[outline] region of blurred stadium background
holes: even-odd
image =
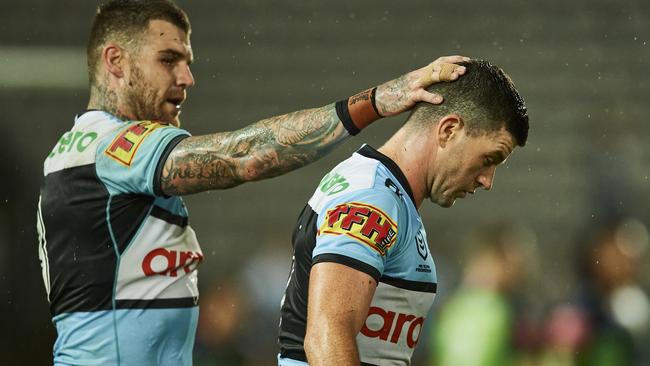
[[[630,218],[619,228],[633,236],[636,287],[647,295],[650,285],[650,264],[645,226],[650,221],[650,43],[650,3],[642,0],[618,1],[596,0],[498,1],[347,1],[309,2],[231,0],[214,2],[178,1],[192,19],[195,85],[183,109],[183,126],[195,135],[238,128],[265,117],[332,102],[423,65],[441,55],[458,54],[487,59],[509,72],[527,102],[531,123],[529,144],[516,152],[497,173],[495,187],[445,210],[426,202],[421,209],[438,269],[439,295],[427,326],[435,326],[437,311],[460,283],[465,263],[463,253],[473,248],[467,236],[479,227],[500,222],[512,223],[525,231],[537,254],[527,268],[534,270],[519,295],[542,328],[548,313],[558,305],[570,305],[578,282],[575,256],[580,245],[593,231],[621,218]],[[54,336],[38,263],[35,212],[43,161],[62,132],[70,128],[75,114],[84,110],[88,99],[84,46],[97,1],[63,1],[27,0],[3,4],[0,16],[0,131],[2,136],[0,198],[0,365],[40,365],[50,363]],[[195,364],[246,365],[271,365],[275,363],[277,317],[291,257],[290,234],[296,217],[324,173],[365,141],[377,147],[405,120],[403,116],[377,123],[316,164],[273,180],[187,197],[191,220],[206,257],[201,269],[202,313]],[[413,364],[430,365],[431,341],[425,328]],[[641,314],[635,323],[647,349],[649,333],[641,304],[628,311]],[[638,365],[650,363],[647,358],[639,358]]]

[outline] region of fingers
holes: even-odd
[[[419,83],[421,87],[427,87],[427,86],[432,84],[435,82],[433,78],[434,68],[435,66],[433,62],[422,69],[422,72],[418,80]]]
[[[466,68],[452,63],[439,63],[436,61],[423,68],[419,81],[422,87],[426,87],[434,83],[442,81],[453,81],[466,72]]]
[[[465,68],[451,63],[442,63],[438,72],[438,77],[439,81],[452,81],[457,79],[461,75],[465,73]]]
[[[457,63],[464,62],[472,60],[468,57],[457,55],[453,55],[451,56],[446,56],[440,57],[435,61],[433,62],[446,63]]]
[[[443,102],[443,98],[440,94],[434,93],[430,93],[423,89],[420,89],[416,96],[416,98],[420,101],[427,102],[433,104],[440,104]]]
[[[425,88],[434,83],[443,81],[447,82],[456,80],[466,73],[466,68],[458,64],[470,60],[470,58],[458,55],[440,57],[426,66],[408,73],[396,79],[387,82],[377,87],[375,99],[375,105],[382,116],[390,116],[398,114],[412,108],[417,102],[425,102],[433,104],[439,104],[443,102],[443,97],[439,94],[428,92]]]

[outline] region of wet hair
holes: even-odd
[[[151,20],[163,20],[175,25],[182,30],[189,36],[191,32],[191,26],[186,13],[171,1],[165,0],[113,0],[102,4],[98,8],[92,26],[87,46],[87,62],[89,79],[92,86],[97,82],[96,77],[97,65],[101,57],[102,50],[105,44],[112,41],[125,47],[129,44],[136,47],[142,36],[148,27]]]
[[[420,103],[416,106],[408,120],[418,124],[431,122],[432,118],[436,121],[447,114],[456,113],[462,117],[469,135],[477,136],[495,132],[504,127],[515,138],[517,145],[524,146],[528,137],[529,121],[526,107],[523,99],[516,89],[510,77],[500,68],[495,66],[484,60],[473,60],[459,64],[466,67],[466,73],[456,81],[437,83],[431,86],[426,90],[444,95],[444,102],[440,105],[433,105],[426,103]]]

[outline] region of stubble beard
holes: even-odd
[[[125,94],[126,103],[134,116],[136,120],[146,120],[159,121],[172,124],[172,121],[163,120],[163,115],[161,107],[157,104],[155,90],[147,83],[142,70],[136,64],[130,64],[131,72],[129,84],[129,88]]]

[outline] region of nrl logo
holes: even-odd
[[[419,255],[421,256],[423,260],[426,260],[428,253],[427,246],[422,229],[420,229],[416,235],[415,237],[416,245],[417,250]]]

